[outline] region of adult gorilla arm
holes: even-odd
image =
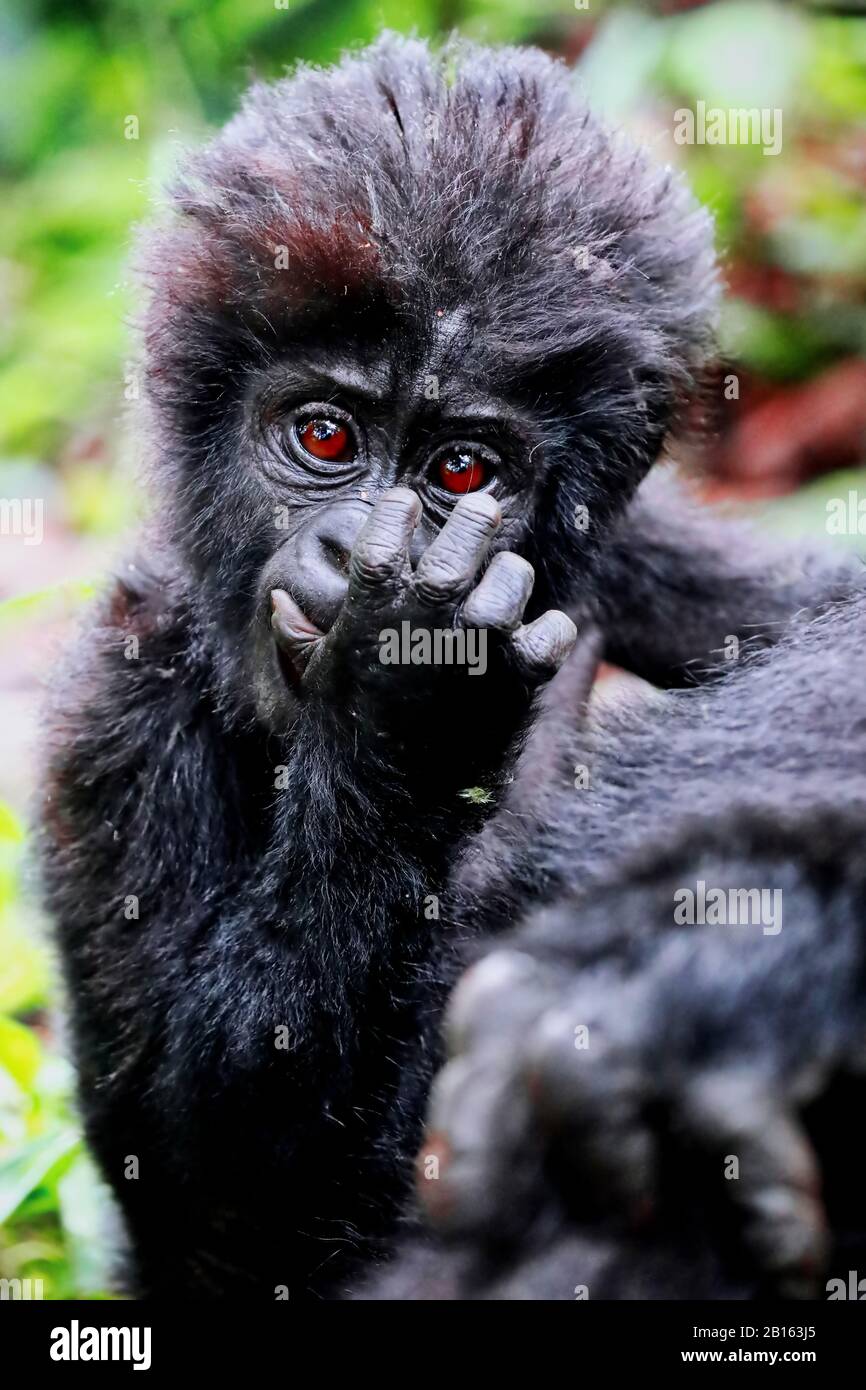
[[[450,1060],[435,1085],[418,1184],[443,1245],[437,1262],[418,1251],[387,1278],[393,1297],[403,1277],[411,1296],[572,1298],[580,1285],[593,1297],[818,1296],[826,1282],[863,1263],[862,1147],[849,1132],[850,1109],[863,1103],[866,982],[862,649],[866,599],[860,594],[793,628],[776,648],[755,654],[708,688],[666,693],[636,709],[609,707],[579,735],[572,715],[584,678],[571,662],[548,689],[502,808],[470,846],[456,878],[454,916],[472,927],[480,961],[458,984],[445,1021]],[[517,920],[518,929],[503,937],[500,924]]]
[[[678,687],[716,676],[743,653],[777,643],[796,615],[814,616],[854,590],[864,577],[863,559],[849,552],[768,538],[745,520],[728,516],[697,502],[667,469],[657,467],[643,482],[624,516],[613,529],[599,557],[597,586],[588,611],[605,635],[605,658],[661,687]]]

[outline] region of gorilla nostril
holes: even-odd
[[[350,551],[338,542],[329,538],[320,538],[320,543],[326,555],[338,572],[345,578],[349,575]]]

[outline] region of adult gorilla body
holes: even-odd
[[[819,618],[796,620],[778,646],[749,656],[707,686],[658,694],[643,706],[603,705],[582,730],[573,716],[586,676],[572,662],[550,683],[499,809],[466,850],[442,917],[477,943],[482,957],[456,989],[445,1021],[450,1061],[436,1080],[421,1173],[441,1155],[437,1181],[419,1182],[441,1240],[409,1248],[365,1297],[538,1299],[675,1298],[815,1297],[842,1287],[866,1259],[863,1147],[856,1118],[863,1104],[866,1024],[866,713],[862,675],[866,579]],[[691,900],[716,907],[690,917],[678,909]],[[509,919],[519,925],[503,939],[497,929]]]
[[[147,542],[85,634],[57,694],[51,784],[45,807],[45,878],[66,975],[87,1137],[122,1206],[131,1245],[129,1287],[148,1296],[329,1296],[342,1291],[399,1231],[430,1078],[439,1058],[438,1016],[457,964],[423,906],[444,889],[457,857],[488,811],[460,790],[480,784],[499,794],[528,718],[534,686],[563,660],[574,634],[561,606],[591,614],[604,630],[608,654],[663,684],[683,683],[733,633],[769,642],[787,614],[829,601],[848,574],[740,549],[736,531],[678,518],[678,502],[637,491],[708,351],[715,285],[708,224],[671,176],[604,132],[574,98],[566,72],[536,53],[458,51],[437,59],[421,44],[389,39],[334,69],[254,90],[236,121],[192,163],[174,194],[175,218],[149,235],[143,255],[152,290],[145,332],[156,504]],[[489,636],[488,672],[381,665],[377,634],[406,620],[420,627],[476,626]],[[514,900],[499,928],[520,915]]]

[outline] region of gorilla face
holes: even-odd
[[[472,361],[472,345],[462,325],[441,317],[429,324],[422,347],[418,332],[412,360],[406,351],[325,351],[267,375],[250,404],[251,466],[273,500],[273,550],[262,568],[257,585],[252,663],[260,710],[286,716],[303,674],[305,645],[331,629],[346,599],[350,558],[360,532],[377,501],[392,487],[410,488],[421,504],[408,552],[413,569],[462,497],[484,493],[495,499],[502,521],[487,558],[505,548],[525,554],[543,470],[545,438],[540,419],[508,398],[479,384],[484,375]],[[297,639],[281,648],[274,641],[272,623],[276,590],[282,618]],[[537,611],[544,595],[537,593],[532,610]]]

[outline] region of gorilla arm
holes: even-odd
[[[778,642],[794,615],[814,616],[858,587],[864,572],[863,560],[849,553],[768,539],[739,518],[727,517],[695,501],[667,470],[660,468],[650,473],[600,552],[594,596],[587,608],[605,635],[605,658],[661,687],[676,687],[698,682],[718,673],[739,656],[740,648],[763,648]]]

